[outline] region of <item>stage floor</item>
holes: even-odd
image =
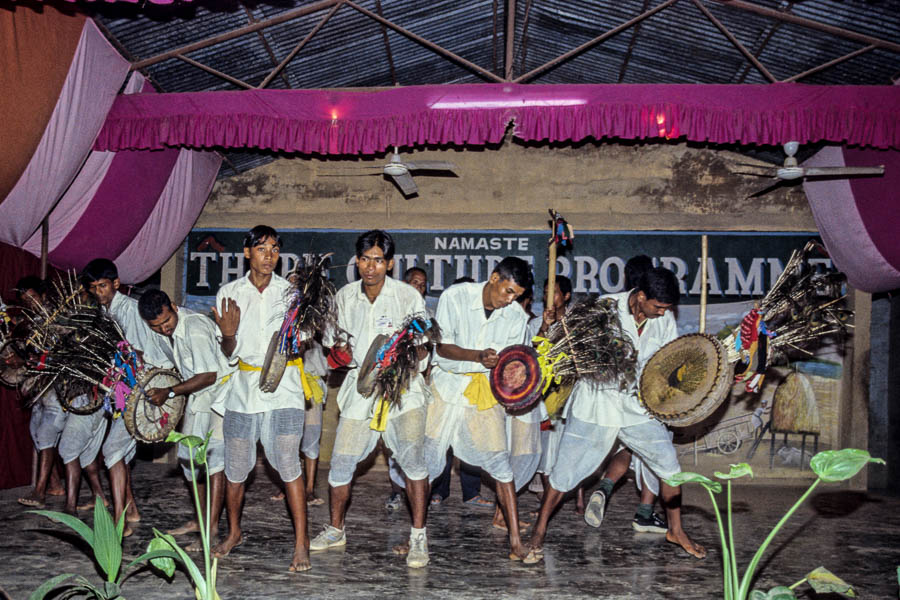
[[[289,573],[293,537],[285,503],[268,499],[275,489],[266,474],[258,471],[248,490],[243,520],[245,543],[219,564],[218,589],[222,599],[265,598],[554,598],[721,598],[721,557],[715,519],[706,491],[690,486],[685,493],[684,522],[690,534],[710,550],[707,560],[698,561],[667,542],[662,535],[634,533],[630,523],[637,500],[631,481],[616,490],[601,529],[587,527],[568,501],[553,518],[545,545],[545,561],[531,567],[508,560],[505,534],[491,528],[492,511],[468,507],[460,501],[458,479],[454,473],[451,498],[429,511],[428,524],[431,564],[420,570],[407,569],[403,558],[392,554],[391,548],[409,536],[408,512],[387,512],[383,505],[390,491],[385,470],[371,470],[358,478],[347,520],[347,547],[311,555],[313,570],[299,574]],[[898,597],[897,567],[900,563],[900,504],[899,498],[847,491],[835,485],[822,485],[781,531],[763,559],[757,587],[793,584],[820,564],[854,585],[862,598]],[[98,583],[100,579],[89,557],[66,528],[29,513],[14,500],[28,488],[0,491],[0,586],[15,600],[24,599],[44,580],[59,573],[79,573]],[[142,519],[124,545],[126,560],[143,552],[155,527],[164,530],[177,526],[192,514],[188,494],[179,471],[168,465],[139,462],[134,469],[134,487]],[[767,533],[804,489],[800,488],[736,484],[734,520],[739,564],[742,571]],[[124,597],[147,600],[195,597],[186,574],[177,571],[171,582],[144,569],[131,576],[122,587]],[[310,508],[309,529],[312,538],[328,519],[327,505]],[[539,507],[534,494],[526,491],[520,495],[520,515],[529,522],[528,512]],[[319,472],[317,493],[327,499],[327,472]],[[61,499],[52,497],[47,508],[61,509]],[[805,597],[815,597],[804,584]]]

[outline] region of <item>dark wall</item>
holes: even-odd
[[[29,485],[31,481],[32,465],[32,450],[33,446],[29,431],[30,411],[23,408],[22,400],[15,390],[0,386],[0,489]],[[14,287],[19,279],[26,275],[40,275],[40,260],[29,253],[14,247],[0,243],[0,294],[6,303],[15,302]]]
[[[884,458],[887,462],[886,467],[873,466],[869,471],[869,488],[900,494],[900,289],[892,293],[876,295],[873,299],[872,311],[869,398],[869,450],[872,455]]]

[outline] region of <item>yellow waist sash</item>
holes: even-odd
[[[303,391],[305,397],[315,403],[322,403],[324,396],[323,390],[313,378],[304,371],[302,358],[299,357],[286,363],[285,368],[292,367],[296,367],[298,370]],[[242,371],[253,371],[260,372],[262,367],[253,365],[245,362],[239,359],[238,364],[238,369]],[[222,378],[219,383],[224,383],[232,376],[229,374]]]
[[[466,373],[465,375],[470,377],[471,381],[465,389],[463,395],[468,399],[470,404],[476,406],[478,411],[490,409],[498,403],[491,390],[489,381],[485,373]]]

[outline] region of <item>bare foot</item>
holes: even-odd
[[[496,529],[504,532],[508,532],[508,528],[504,520],[499,521],[492,521],[492,527]],[[519,520],[519,532],[522,533],[528,529],[533,523]]]
[[[666,540],[671,543],[681,546],[686,552],[699,559],[705,559],[707,552],[703,546],[696,543],[682,530],[678,533],[675,533],[670,530],[666,534]]]
[[[307,492],[306,496],[307,500],[307,504],[313,506],[323,505],[325,501],[317,496],[314,492]]]
[[[538,553],[533,549],[527,546],[519,544],[518,549],[515,547],[511,547],[511,551],[508,558],[512,561],[521,561],[525,564],[535,564],[543,559],[543,555]]]
[[[244,541],[241,532],[237,532],[236,534],[231,534],[224,540],[211,549],[213,556],[220,559],[228,556],[233,549],[241,545]],[[296,550],[295,552],[295,558],[296,556]]]
[[[141,518],[139,511],[133,505],[129,505],[125,513],[125,519],[127,523],[136,523],[140,522]]]
[[[585,514],[585,508],[584,504],[576,503],[575,509],[574,511],[577,515],[582,516]]]
[[[285,493],[281,491],[280,491],[276,493],[275,493],[270,496],[270,500],[275,501],[283,501],[285,498]]]
[[[536,527],[528,544],[531,549],[538,553],[543,553],[543,544],[546,532],[547,531],[541,531]]]
[[[311,568],[308,549],[303,545],[295,546],[294,554],[291,566],[289,568],[289,572],[300,572],[310,570]]]
[[[77,510],[82,511],[93,511],[95,502],[93,500],[86,503],[76,506]],[[103,505],[108,508],[110,503],[105,499],[103,501]]]
[[[51,496],[61,496],[65,495],[65,489],[62,487],[55,487],[48,489],[46,493]]]
[[[190,533],[195,533],[199,532],[199,526],[195,520],[191,520],[173,529],[168,530],[166,533],[170,535],[184,535]]]
[[[17,499],[18,503],[28,507],[41,509],[45,507],[44,496],[40,496],[33,492],[28,495],[29,496],[19,498]]]
[[[395,546],[393,546],[392,550],[394,554],[399,555],[407,555],[409,552],[409,544],[408,540],[403,543]]]
[[[123,530],[123,538],[128,537],[130,537],[134,532],[130,526],[126,523]]]

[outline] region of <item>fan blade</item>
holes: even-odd
[[[318,173],[318,176],[329,176],[342,177],[365,176],[377,176],[382,175],[381,171],[373,173],[347,172]]]
[[[879,176],[884,174],[884,165],[873,167],[814,167],[804,168],[804,177],[814,177],[829,176],[833,177],[874,176]]]
[[[410,196],[416,194],[418,191],[417,187],[411,175],[407,173],[400,175],[390,176],[400,189],[404,196]]]
[[[442,161],[420,161],[415,163],[409,162],[404,163],[408,170],[412,171],[419,170],[425,170],[448,171],[455,172],[456,167],[453,163]]]
[[[732,174],[748,175],[752,176],[767,177],[775,177],[777,172],[776,169],[766,169],[765,172],[758,172],[736,171],[731,171]]]
[[[780,187],[784,184],[784,180],[780,179],[776,179],[774,183],[747,196],[748,199],[756,197],[763,195]]]

